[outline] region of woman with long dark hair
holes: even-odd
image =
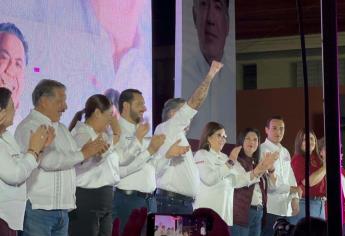
[[[233,210],[234,224],[231,230],[231,235],[240,236],[259,236],[261,233],[262,220],[266,211],[267,191],[267,177],[262,173],[258,175],[257,174],[255,179],[251,181],[248,185],[241,188],[236,188],[234,192],[234,203]],[[248,128],[241,132],[238,139],[238,145],[243,146],[238,156],[237,160],[245,172],[256,170],[260,164],[260,132],[256,129],[252,128]],[[272,162],[272,166],[274,161],[274,154],[272,154],[273,157]]]
[[[309,192],[310,202],[310,216],[325,219],[325,211],[326,189],[326,169],[325,158],[323,159],[320,157],[316,135],[313,131],[310,131],[309,139],[310,141],[310,173],[309,178],[310,188]],[[291,165],[294,173],[301,197],[300,202],[299,200],[300,209],[299,213],[295,216],[291,217],[290,222],[296,224],[301,218],[305,217],[305,200],[304,198],[306,189],[305,188],[305,159],[306,145],[305,138],[306,140],[305,130],[301,129],[297,134],[295,140],[295,152],[292,158]]]
[[[6,88],[1,87],[0,90],[0,235],[16,235],[16,230],[22,230],[27,197],[25,180],[30,176],[32,171],[38,167],[41,151],[52,142],[54,135],[53,130],[41,125],[35,132],[32,132],[26,153],[21,153],[20,148],[12,135],[8,130],[6,129],[12,125],[15,113],[14,103],[11,97],[11,91]]]
[[[258,177],[268,169],[272,163],[266,162],[260,163],[256,168],[249,171],[245,171],[237,160],[240,151],[242,147],[237,147],[232,150],[229,157],[221,152],[226,141],[226,136],[224,126],[215,122],[208,122],[204,128],[200,139],[199,148],[195,155],[195,161],[199,170],[201,182],[199,191],[196,197],[194,208],[199,208],[203,207],[210,208],[217,212],[220,216],[227,224],[229,226],[233,226],[233,198],[234,188],[246,186],[253,182],[258,182]]]
[[[90,140],[101,139],[105,140],[109,145],[108,151],[101,155],[77,165],[76,168],[77,179],[76,200],[77,209],[70,213],[70,234],[77,236],[81,235],[86,236],[103,236],[111,235],[112,229],[112,209],[113,187],[119,180],[119,158],[114,146],[119,139],[120,131],[117,120],[112,114],[112,104],[105,95],[97,94],[89,97],[82,111],[77,112],[69,127],[76,142],[81,147]],[[108,134],[107,129],[110,125],[113,134]],[[81,122],[83,115],[85,120]]]

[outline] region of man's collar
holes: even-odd
[[[130,122],[121,116],[120,115],[119,122],[120,126],[123,127],[129,131],[133,131],[137,129],[136,128],[137,125]]]
[[[59,123],[60,122],[52,122],[51,119],[42,113],[34,109],[32,109],[30,113],[32,117],[38,120],[43,123],[54,127],[55,128],[57,128]]]
[[[282,145],[280,143],[276,144],[271,141],[267,138],[266,137],[265,144],[266,144],[270,146],[271,147],[277,148],[278,149],[282,148]]]

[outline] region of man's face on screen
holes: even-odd
[[[8,88],[12,91],[12,97],[15,107],[18,107],[20,97],[23,89],[24,83],[25,58],[25,53],[23,45],[19,38],[18,38],[13,34],[2,32],[0,32],[0,86]]]
[[[229,32],[229,21],[228,8],[225,0],[194,0],[193,11],[194,22],[196,27],[198,36],[199,44],[200,49],[203,55],[209,64],[211,64],[212,60],[216,60],[220,61],[222,59],[226,38]]]

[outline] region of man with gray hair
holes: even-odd
[[[191,150],[189,150],[189,144],[185,132],[189,125],[192,118],[196,115],[197,111],[207,96],[209,88],[215,76],[223,66],[220,62],[213,61],[209,71],[204,79],[186,103],[184,99],[178,98],[171,99],[166,102],[162,113],[163,123],[157,126],[154,134],[165,134],[166,138],[165,142],[160,148],[158,152],[156,168],[156,175],[157,187],[156,191],[157,213],[174,214],[191,214],[193,210],[192,204],[196,195],[199,183],[199,175],[198,170],[194,162]],[[182,146],[177,146],[178,144]]]
[[[22,150],[27,150],[29,142],[29,138],[32,130],[36,130],[39,126],[44,125],[48,126],[51,134],[51,138],[55,137],[51,144],[44,149],[44,152],[38,153],[40,160],[39,166],[31,175],[27,181],[28,198],[24,222],[23,236],[37,235],[44,236],[55,236],[68,235],[68,211],[76,207],[75,199],[76,181],[76,177],[74,165],[80,163],[106,151],[109,147],[107,143],[100,138],[90,141],[79,150],[73,138],[68,130],[63,124],[59,122],[62,114],[67,108],[66,101],[65,87],[62,83],[52,80],[41,80],[35,88],[32,94],[34,108],[29,114],[18,126],[15,133],[15,137]]]

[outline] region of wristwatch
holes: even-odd
[[[226,163],[226,164],[229,168],[233,166],[235,165],[233,164],[235,164],[233,160],[229,159]]]

